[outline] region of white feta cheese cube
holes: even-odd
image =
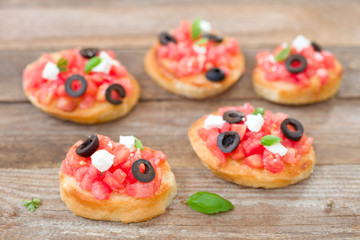
[[[275,143],[270,146],[265,146],[266,149],[271,152],[275,154],[279,154],[280,156],[284,156],[288,152],[287,148],[283,146],[280,142],[276,143]]]
[[[56,64],[51,62],[48,62],[45,66],[43,71],[42,74],[42,78],[53,81],[58,79],[57,78],[57,77],[60,71]]]
[[[295,48],[298,51],[296,52],[300,52],[305,48],[311,45],[311,44],[310,40],[303,36],[303,35],[299,35],[293,40],[292,44]]]
[[[109,74],[111,67],[111,63],[110,61],[105,59],[101,59],[101,62],[93,68],[92,69],[91,71],[94,72],[101,72],[107,74]]]
[[[253,132],[259,132],[261,130],[264,123],[264,120],[262,115],[260,114],[256,115],[250,114],[246,116],[246,119],[245,124],[250,131]]]
[[[212,115],[210,115],[205,119],[204,124],[204,128],[206,129],[217,128],[221,128],[225,122],[222,116]]]
[[[125,145],[128,149],[129,147],[130,152],[136,151],[135,150],[135,140],[134,136],[120,136],[119,143]]]
[[[92,164],[101,172],[107,171],[113,164],[113,161],[115,157],[115,155],[113,155],[107,151],[103,149],[96,151],[93,155],[92,153],[91,160]]]
[[[207,21],[203,20],[201,20],[200,23],[200,28],[203,32],[208,33],[211,31],[212,27],[211,28],[211,23]]]
[[[111,142],[109,142],[108,145],[111,149],[113,147]]]

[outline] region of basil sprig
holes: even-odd
[[[288,47],[287,47],[282,50],[274,57],[276,61],[280,62],[286,59],[290,54],[291,49],[289,45]]]
[[[28,208],[31,212],[33,212],[38,208],[41,203],[41,200],[38,198],[34,198],[30,199],[23,199],[23,205]]]
[[[141,142],[138,138],[134,137],[135,139],[135,146],[134,144],[135,148],[139,149],[144,150],[143,144]]]
[[[86,63],[85,67],[85,71],[86,73],[90,73],[91,70],[101,62],[101,58],[100,58],[96,56],[91,58],[90,58],[88,62]]]
[[[264,108],[260,107],[256,107],[258,108],[255,108],[254,112],[251,114],[256,115],[260,114],[264,116],[265,112]]]
[[[267,135],[263,137],[262,138],[260,142],[263,146],[270,146],[274,144],[274,143],[278,143],[282,141],[282,139],[277,136],[273,135]]]
[[[68,60],[63,58],[62,56],[58,61],[57,63],[57,67],[58,67],[60,72],[66,72],[68,68]]]
[[[203,213],[208,214],[213,214],[221,212],[225,212],[230,210],[234,208],[233,204],[229,201],[214,193],[204,192],[197,192],[189,197],[186,202],[193,210]]]
[[[197,18],[193,23],[192,25],[191,36],[193,40],[197,39],[200,36],[201,32],[200,24],[201,22],[201,18]]]

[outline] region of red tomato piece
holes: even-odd
[[[260,154],[256,154],[249,156],[244,159],[244,163],[249,166],[255,168],[264,168],[264,165],[262,157]]]
[[[109,199],[110,196],[112,192],[112,189],[105,183],[101,181],[96,181],[92,184],[91,189],[91,191],[95,199],[100,200],[105,200]]]
[[[226,161],[226,154],[224,153],[218,148],[217,143],[217,138],[219,134],[218,132],[217,134],[215,134],[209,135],[208,139],[207,140],[207,146],[210,151],[219,159],[221,163],[225,163]]]
[[[284,166],[284,162],[281,159],[280,155],[278,154],[274,154],[267,150],[265,150],[263,154],[263,158],[264,168],[268,170],[273,173],[279,173],[283,170]]]
[[[244,138],[246,131],[247,128],[246,125],[242,124],[232,124],[231,126],[231,130],[235,131],[239,134],[240,138],[240,140],[244,139]]]

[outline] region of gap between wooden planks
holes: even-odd
[[[58,188],[58,169],[0,169],[0,239],[65,239],[73,238],[77,239],[122,238],[170,239],[179,237],[196,239],[203,238],[270,239],[354,239],[360,236],[360,224],[359,177],[360,165],[330,165],[326,166],[317,166],[310,178],[295,185],[280,189],[270,190],[246,188],[224,181],[215,177],[205,168],[173,168],[178,184],[178,193],[173,202],[164,214],[147,222],[136,224],[124,224],[116,222],[94,221],[75,216],[61,201]],[[215,192],[231,201],[236,208],[229,212],[212,216],[201,214],[190,209],[184,202],[192,193],[203,190]],[[33,214],[21,205],[23,198],[40,197],[42,204]],[[332,206],[328,204],[328,200],[333,200]]]

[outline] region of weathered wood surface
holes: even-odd
[[[75,216],[60,200],[58,185],[58,169],[25,170],[5,169],[0,169],[0,239],[130,239],[134,238],[151,239],[203,238],[208,239],[214,238],[219,239],[231,238],[236,239],[328,239],[360,239],[360,198],[359,188],[360,180],[358,176],[360,165],[330,165],[316,167],[314,173],[309,179],[290,187],[274,190],[253,189],[241,187],[213,177],[209,171],[203,168],[173,168],[178,184],[178,194],[166,213],[145,223],[133,224],[90,220]],[[235,209],[227,213],[210,216],[193,211],[184,203],[189,195],[200,190],[215,192],[228,199],[234,204]],[[21,206],[22,198],[40,197],[43,201],[41,206],[34,213],[30,213],[25,207]],[[333,206],[327,203],[332,200]]]
[[[360,30],[358,26],[360,19],[360,8],[357,0],[338,1],[334,0],[324,2],[309,0],[300,2],[296,1],[238,1],[234,0],[216,1],[150,1],[74,1],[68,0],[60,3],[56,1],[50,2],[45,0],[35,1],[15,1],[3,0],[0,4],[0,19],[2,32],[7,32],[0,38],[0,49],[32,49],[70,46],[88,44],[104,47],[115,47],[124,46],[129,47],[150,45],[155,38],[155,33],[177,26],[181,19],[193,19],[198,16],[212,21],[214,27],[220,29],[225,33],[237,37],[239,41],[247,46],[257,46],[265,44],[276,44],[293,39],[296,34],[300,32],[326,45],[349,46],[360,46]]]
[[[41,112],[30,104],[0,104],[0,112],[6,113],[1,119],[0,136],[7,141],[0,141],[0,167],[9,167],[31,168],[38,167],[55,167],[64,157],[69,147],[76,141],[94,133],[100,133],[117,140],[120,134],[124,135],[135,134],[144,144],[153,148],[163,150],[169,157],[170,164],[174,167],[197,167],[201,165],[190,145],[187,135],[188,129],[197,118],[214,111],[219,107],[229,105],[243,104],[245,100],[230,100],[222,101],[214,100],[194,102],[189,100],[171,101],[148,101],[142,102],[125,118],[109,123],[91,126],[80,125],[56,119]],[[281,106],[258,100],[250,101],[256,106],[261,106],[274,111],[283,111],[300,120],[305,127],[307,134],[315,139],[315,147],[319,164],[350,164],[359,163],[360,123],[360,100],[339,100],[335,99],[330,101],[312,106],[296,107],[298,108]]]
[[[275,239],[360,239],[360,41],[360,2],[356,0],[338,1],[302,1],[226,0],[222,1],[158,0],[149,1],[79,0],[50,1],[45,0],[0,0],[0,136],[3,140],[0,144],[0,239],[102,239],[117,238],[166,239],[190,238]],[[177,196],[166,213],[148,222],[137,224],[127,224],[89,220],[74,216],[59,199],[57,166],[64,157],[69,147],[77,140],[94,132],[107,135],[116,140],[120,134],[134,134],[141,139],[145,145],[165,151],[175,173],[179,187]],[[310,179],[284,189],[270,190],[243,188],[216,178],[202,166],[193,151],[187,138],[187,131],[194,120],[222,106],[242,104],[247,101],[274,111],[283,111],[302,121],[308,135],[313,137],[318,163]],[[21,77],[24,66],[39,57],[42,52],[76,46],[95,46],[114,49],[118,58],[138,80],[143,90],[140,102],[130,114],[122,119],[109,123],[90,126],[83,126],[59,120],[44,114],[28,103],[22,92]],[[203,101],[192,101],[170,94],[155,84],[146,74],[143,67],[143,56],[160,31],[177,26],[181,18],[193,19],[198,16],[210,20],[215,28],[238,39],[246,57],[246,71],[242,79],[227,92],[215,98]],[[335,98],[327,102],[301,107],[290,107],[273,104],[260,99],[254,92],[251,85],[251,72],[255,64],[255,53],[261,49],[270,49],[281,42],[290,41],[299,33],[304,34],[334,52],[344,67],[343,84]],[[193,211],[183,203],[191,193],[201,190],[215,192],[227,198],[235,204],[235,210],[214,216],[204,215]],[[42,206],[33,214],[22,206],[21,199],[39,196],[43,201]],[[334,206],[327,206],[327,199],[334,199]]]

